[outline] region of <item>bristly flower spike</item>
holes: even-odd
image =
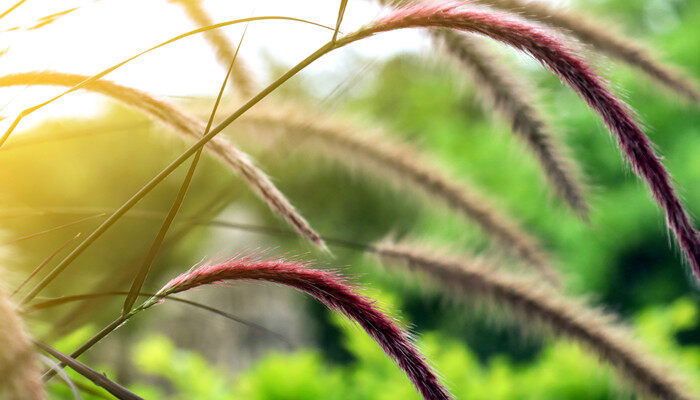
[[[399,327],[393,319],[379,310],[374,301],[360,294],[341,277],[333,272],[308,268],[305,263],[278,259],[261,260],[251,257],[229,259],[221,262],[209,262],[171,280],[155,296],[141,307],[148,307],[169,295],[205,285],[244,280],[264,281],[289,286],[312,296],[334,311],[342,313],[359,324],[401,368],[426,400],[444,400],[452,398],[449,392],[440,382],[432,368],[414,345],[409,334]]]

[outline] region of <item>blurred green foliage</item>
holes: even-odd
[[[223,369],[207,363],[203,357],[191,351],[179,350],[165,336],[151,336],[144,339],[133,350],[134,364],[141,378],[130,387],[148,398],[179,400],[190,399],[229,400],[238,399],[263,400],[328,399],[361,400],[420,399],[406,377],[363,331],[340,317],[333,317],[333,324],[340,329],[345,344],[356,360],[346,365],[329,364],[318,350],[306,349],[287,354],[270,353],[244,374],[233,377]],[[481,363],[472,351],[459,341],[446,338],[437,332],[421,336],[417,344],[440,370],[442,378],[456,397],[462,399],[544,400],[549,399],[603,399],[624,398],[631,395],[629,389],[616,383],[611,372],[577,345],[563,342],[550,343],[530,364],[516,364],[506,357],[495,357],[486,364]],[[700,377],[700,345],[680,347],[673,338],[679,330],[698,323],[699,310],[693,302],[685,297],[666,307],[649,308],[640,314],[635,324],[645,345],[674,359],[677,367],[683,367],[691,379]],[[53,389],[58,398],[67,400],[72,397],[64,385],[54,384]],[[79,381],[85,380],[72,374]],[[386,300],[381,303],[386,308]]]
[[[495,118],[475,92],[468,77],[436,59],[411,54],[398,56],[351,83],[353,89],[337,112],[390,128],[403,139],[415,144],[458,179],[474,183],[543,241],[569,279],[569,292],[588,295],[632,322],[648,346],[700,382],[700,329],[698,297],[665,228],[661,214],[638,179],[628,169],[605,128],[571,91],[534,63],[504,52],[540,95],[542,107],[589,177],[592,214],[589,224],[579,220],[548,189],[532,156],[510,134],[506,123]],[[441,292],[377,266],[377,262],[353,251],[335,248],[336,259],[312,254],[328,265],[349,267],[344,271],[375,292],[390,293],[396,313],[420,335],[420,344],[459,399],[608,399],[620,396],[620,389],[598,362],[575,345],[524,335],[520,328],[451,303]],[[138,377],[129,386],[148,399],[302,399],[416,399],[416,394],[399,371],[360,330],[340,321],[312,300],[306,306],[315,323],[316,349],[303,349],[288,354],[272,353],[238,377],[194,352],[179,350],[164,336],[147,337],[131,350]],[[0,204],[4,210],[21,207],[42,211],[52,207],[117,207],[185,147],[179,140],[163,140],[170,134],[133,111],[117,108],[91,120],[56,121],[36,128],[0,151]],[[306,147],[294,144],[278,149],[236,136],[317,230],[327,235],[368,243],[390,234],[475,252],[491,249],[476,227],[402,188],[387,184],[370,172],[312,154]],[[638,71],[599,57],[595,61],[641,117],[681,190],[689,209],[698,217],[700,208],[700,112],[654,85]],[[599,0],[578,4],[591,13],[616,22],[632,37],[646,40],[667,60],[682,66],[696,79],[700,77],[700,2],[691,0]],[[106,279],[113,290],[128,289],[129,268],[141,258],[160,222],[128,217],[93,246],[46,294],[83,293]],[[180,215],[192,215],[225,190],[229,202],[245,209],[250,220],[283,227],[236,177],[208,157],[202,164]],[[211,231],[200,226],[161,254],[148,285],[150,289],[211,253],[206,246]],[[16,243],[13,270],[28,271],[71,235],[97,225],[95,220],[40,239]],[[10,240],[74,220],[79,216],[45,215],[37,217],[2,217],[4,235]],[[68,352],[119,311],[120,300],[104,302],[101,314],[84,314],[95,324],[61,339],[56,346]],[[140,209],[166,211],[182,178],[181,170],[139,204]],[[298,254],[308,248],[296,239],[254,236],[257,248],[276,247],[276,253]],[[320,107],[327,105],[294,83],[279,95]],[[51,387],[56,398],[71,398],[65,387],[57,383]],[[221,251],[251,250],[248,246],[232,243]],[[19,144],[23,139],[43,141],[23,149]],[[42,313],[48,320],[60,320],[61,312]],[[97,364],[111,376],[108,365]]]

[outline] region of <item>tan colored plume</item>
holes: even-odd
[[[42,400],[46,398],[41,377],[41,371],[36,361],[31,338],[26,329],[15,305],[9,298],[4,288],[0,287],[0,398],[8,400]]]
[[[541,328],[555,336],[577,341],[611,365],[620,375],[628,380],[641,395],[666,400],[684,400],[697,399],[674,373],[672,368],[657,360],[632,338],[631,334],[617,322],[613,316],[591,307],[582,301],[570,299],[557,290],[547,285],[543,285],[536,279],[495,269],[482,259],[453,258],[422,249],[416,244],[401,244],[383,243],[376,246],[376,254],[386,261],[403,264],[435,281],[439,286],[455,294],[459,299],[471,302],[485,303],[499,310],[505,310],[513,317],[522,322],[524,328]]]
[[[271,181],[266,174],[256,167],[248,155],[244,153],[222,136],[216,136],[205,147],[213,154],[242,177],[269,206],[283,218],[305,238],[325,250],[325,245],[320,237]],[[172,104],[156,99],[147,93],[106,80],[98,80],[87,85],[83,89],[99,93],[112,98],[146,113],[172,128],[189,140],[198,140],[206,128],[201,121],[188,115]],[[52,85],[72,87],[88,78],[82,75],[42,71],[35,71],[0,76],[0,87],[18,85]]]

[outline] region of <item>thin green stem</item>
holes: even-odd
[[[17,243],[21,241],[32,239],[40,236],[60,230],[69,227],[76,225],[85,221],[97,218],[106,215],[103,213],[94,215],[78,219],[78,220],[63,224],[38,232],[8,241],[0,244],[1,245],[8,245]]]
[[[332,38],[332,42],[335,42],[337,38],[339,31],[344,15],[348,1],[349,0],[341,0],[338,16],[334,33]]]
[[[189,169],[182,183],[178,193],[151,246],[141,266],[133,280],[129,295],[126,297],[123,305],[122,314],[126,314],[130,312],[147,277],[153,262],[161,247],[166,234],[181,207],[189,188],[202,153],[203,148],[200,148],[195,154]],[[248,26],[247,24],[231,62],[211,112],[203,135],[206,135],[210,130],[225,88],[234,66],[238,54],[247,30]]]
[[[144,400],[144,399],[117,383],[107,378],[106,375],[100,373],[75,359],[74,357],[68,356],[48,345],[42,342],[36,341],[33,343],[39,348],[52,356],[58,360],[63,364],[69,365],[72,369],[92,382],[96,385],[102,387],[120,400]]]
[[[14,296],[35,276],[60,252],[68,246],[72,242],[80,237],[81,233],[78,233],[67,241],[53,252],[40,263],[25,279],[21,284],[17,286],[10,296]]]

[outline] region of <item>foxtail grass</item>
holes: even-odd
[[[406,7],[395,11],[363,28],[323,45],[259,92],[169,164],[140,189],[68,256],[24,298],[26,302],[32,299],[72,262],[76,257],[117,220],[176,169],[228,126],[295,75],[320,58],[334,50],[382,32],[406,28],[447,28],[484,35],[522,51],[538,60],[576,90],[601,117],[614,135],[636,172],[646,180],[655,198],[666,212],[668,224],[686,255],[697,278],[700,274],[700,239],[670,181],[670,177],[651,147],[651,143],[638,126],[625,104],[611,93],[605,86],[605,82],[554,33],[516,17],[487,9],[466,7],[451,2]],[[4,140],[18,122],[18,118],[6,133]],[[169,43],[185,36],[181,35],[168,41]]]
[[[575,211],[584,218],[588,216],[589,208],[585,198],[586,191],[582,182],[580,169],[575,160],[567,156],[567,149],[553,136],[551,127],[535,106],[536,102],[530,94],[534,91],[520,79],[482,45],[477,39],[446,30],[433,31],[433,36],[460,65],[469,71],[475,82],[475,91],[489,100],[495,111],[501,114],[510,124],[512,130],[536,156],[549,183],[557,194]]]
[[[579,11],[573,12],[560,7],[553,6],[542,0],[476,0],[481,3],[511,12],[518,13],[529,19],[536,20],[556,28],[560,28],[583,42],[612,57],[639,69],[645,73],[655,81],[696,104],[700,101],[697,84],[676,67],[661,62],[643,45],[632,40],[617,32],[615,27],[601,22]]]
[[[335,118],[317,116],[311,119],[309,111],[292,106],[276,106],[272,108],[253,109],[240,119],[241,124],[251,124],[261,127],[255,131],[279,127],[286,133],[302,140],[310,139],[333,152],[332,159],[346,162],[355,160],[373,174],[386,175],[409,187],[418,189],[428,196],[439,200],[476,223],[484,233],[520,259],[533,266],[553,283],[559,284],[560,278],[537,239],[522,229],[513,218],[494,208],[493,203],[473,187],[450,177],[423,157],[421,153],[407,144],[398,142],[376,129],[368,134],[366,129]]]
[[[415,347],[409,334],[399,327],[395,321],[380,311],[372,300],[360,294],[342,278],[333,272],[309,268],[304,263],[279,260],[259,260],[252,258],[239,258],[205,264],[173,279],[162,288],[155,299],[205,285],[234,281],[248,280],[269,282],[291,287],[312,296],[329,308],[345,315],[359,324],[399,366],[426,400],[450,399],[451,395],[441,383],[426,360]]]
[[[336,49],[383,32],[407,28],[440,28],[473,33],[485,36],[514,48],[536,59],[576,91],[601,118],[616,139],[623,153],[637,175],[646,181],[653,197],[665,212],[668,226],[675,236],[690,265],[697,282],[700,277],[700,236],[694,227],[672,184],[670,175],[652,148],[652,144],[635,120],[634,112],[607,88],[607,82],[594,71],[559,34],[553,31],[513,15],[478,6],[468,7],[458,1],[424,3],[400,8],[356,31],[324,45],[288,71],[211,131],[216,134],[238,118],[279,86],[319,58]],[[194,146],[187,153],[194,151]]]
[[[298,231],[300,235],[315,245],[326,248],[320,237],[272,182],[268,176],[254,164],[251,158],[225,138],[220,136],[210,141],[206,148],[212,154],[245,180],[267,205]],[[82,89],[98,93],[119,101],[149,115],[160,122],[172,128],[189,141],[200,138],[205,131],[205,125],[197,119],[189,115],[172,104],[155,98],[145,92],[104,80],[97,80],[82,87]],[[24,72],[0,77],[0,87],[20,85],[51,85],[73,87],[90,78],[83,75],[43,71]]]
[[[382,243],[376,246],[376,254],[387,262],[404,265],[430,279],[462,300],[490,306],[495,310],[505,310],[514,318],[520,321],[525,329],[539,328],[556,336],[579,342],[612,366],[621,376],[626,378],[641,395],[666,400],[684,400],[697,399],[668,365],[657,360],[632,338],[631,334],[617,322],[613,316],[588,306],[585,302],[567,298],[558,291],[525,276],[494,269],[482,259],[453,258],[421,249],[417,244],[402,244]]]
[[[0,287],[0,397],[9,400],[42,400],[46,398],[41,378],[39,366],[36,361],[32,345],[32,340],[24,325],[17,308],[7,295],[4,288]]]

